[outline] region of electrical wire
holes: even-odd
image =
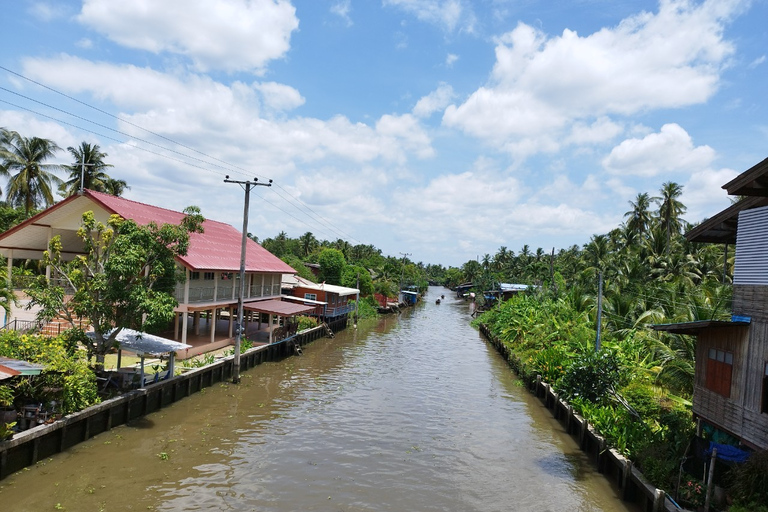
[[[236,173],[243,176],[250,176],[254,174],[243,168],[203,152],[195,148],[158,133],[71,96],[0,65],[2,70],[77,103],[185,149],[204,156],[207,160],[164,146],[91,120],[1,86],[0,89],[30,101],[124,136],[198,162],[232,173]],[[260,196],[266,202],[299,222],[311,227],[317,227],[317,223],[321,224],[339,238],[352,240],[358,243],[363,243],[338,228],[280,185],[275,183],[275,187],[284,193],[273,191],[279,197],[299,210],[315,222],[314,226],[307,223]],[[124,144],[127,142],[99,134],[89,129],[75,125],[12,103],[1,99],[5,103],[53,120],[97,135]],[[152,151],[148,152],[181,163],[186,162]],[[189,164],[194,167],[211,172],[216,172],[201,166]],[[137,149],[144,149],[135,144],[128,144]],[[256,176],[266,177],[255,172]]]

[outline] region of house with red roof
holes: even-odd
[[[211,343],[222,336],[220,318],[227,331],[223,338],[232,338],[234,311],[237,307],[242,235],[236,228],[222,222],[206,219],[203,224],[204,233],[191,233],[188,254],[177,258],[178,265],[185,271],[186,279],[176,285],[175,296],[179,304],[173,329],[175,338],[186,344],[189,333],[200,337],[201,319],[205,316]],[[152,222],[159,224],[179,224],[184,217],[183,213],[85,189],[81,194],[71,196],[0,235],[0,253],[8,258],[8,276],[14,259],[26,259],[41,260],[50,240],[57,235],[62,239],[62,258],[73,259],[84,252],[82,240],[76,235],[84,212],[93,211],[96,220],[105,224],[111,215],[116,214],[142,225]],[[286,315],[283,305],[276,305],[281,296],[281,279],[283,274],[296,274],[295,270],[249,238],[246,247],[244,310],[248,313],[247,318],[261,325],[263,318],[272,326],[274,319],[273,315]],[[47,278],[57,278],[48,272]],[[217,347],[207,346],[206,351]]]

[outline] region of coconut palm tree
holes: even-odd
[[[52,140],[35,137],[27,138],[14,131],[5,130],[2,136],[3,142],[0,155],[2,159],[0,164],[10,176],[8,185],[7,196],[10,203],[15,205],[24,207],[26,216],[29,217],[31,211],[43,205],[47,207],[54,203],[53,186],[58,186],[62,180],[51,172],[57,170],[62,166],[55,164],[45,164],[45,160],[50,158],[61,148]]]
[[[682,194],[683,187],[677,183],[671,182],[667,182],[662,185],[661,193],[661,197],[654,198],[659,204],[658,218],[662,228],[666,231],[667,249],[669,253],[671,236],[672,232],[679,234],[682,227],[682,216],[687,209],[679,199]]]
[[[125,180],[108,178],[105,183],[104,192],[114,196],[121,196],[126,189],[130,189]]]
[[[652,221],[652,214],[650,209],[651,199],[647,193],[638,193],[634,202],[630,201],[631,210],[625,213],[623,217],[628,218],[627,225],[628,230],[638,235],[642,238],[644,236]]]
[[[113,180],[104,170],[114,166],[107,164],[103,159],[109,155],[101,151],[98,144],[93,144],[83,141],[80,146],[67,148],[73,159],[73,163],[62,167],[69,172],[69,179],[61,185],[60,192],[66,197],[76,194],[82,188],[103,192],[107,192],[108,183]]]

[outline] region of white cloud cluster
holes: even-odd
[[[448,31],[453,31],[458,28],[470,32],[474,31],[474,16],[468,5],[462,0],[384,0],[384,5],[389,5],[397,7],[416,16],[419,20],[437,25]]]
[[[198,71],[218,70],[262,72],[267,62],[281,57],[289,50],[291,33],[299,27],[295,9],[288,0],[217,0],[213,2],[198,0],[134,0],[123,2],[108,0],[85,0],[78,21],[121,45],[156,53],[168,52],[188,56]]]
[[[643,110],[680,107],[705,102],[717,89],[721,70],[734,50],[732,44],[723,38],[724,25],[742,2],[738,0],[709,0],[700,4],[687,0],[662,0],[658,14],[644,12],[625,19],[616,27],[606,28],[585,37],[567,29],[559,37],[547,37],[542,31],[523,23],[498,39],[495,65],[490,82],[476,91],[462,104],[449,106],[444,113],[444,123],[523,156],[530,152],[550,150],[559,145],[556,141],[572,123],[614,115],[630,115]]]
[[[425,118],[430,116],[434,113],[442,110],[449,105],[451,101],[455,96],[453,89],[449,84],[441,83],[438,88],[427,95],[418,100],[413,109],[413,114],[419,117]]]
[[[682,172],[693,173],[709,167],[716,155],[714,149],[706,145],[696,147],[688,133],[677,124],[671,123],[663,125],[659,133],[651,133],[641,139],[633,138],[625,140],[611,150],[610,154],[601,162],[605,169],[616,174],[650,177],[665,173],[678,173]]]

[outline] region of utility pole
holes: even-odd
[[[258,178],[254,178],[253,181],[242,181],[230,180],[228,174],[223,182],[240,184],[245,191],[241,250],[240,269],[239,275],[240,279],[238,298],[236,332],[234,357],[233,366],[233,383],[238,384],[240,381],[240,355],[242,334],[244,330],[243,323],[243,302],[245,291],[245,276],[246,250],[248,227],[249,197],[251,189],[257,186],[264,186],[271,187],[272,181],[270,178],[269,183],[258,183]]]
[[[602,302],[603,274],[600,270],[599,275],[598,292],[597,315],[597,325],[596,348],[596,352],[599,352],[601,347],[601,328],[602,306]]]
[[[357,328],[358,318],[358,313],[360,305],[360,290],[359,292],[360,287],[359,283],[360,275],[358,271],[356,281],[357,294],[356,299],[356,305],[354,317],[354,326],[355,330]]]

